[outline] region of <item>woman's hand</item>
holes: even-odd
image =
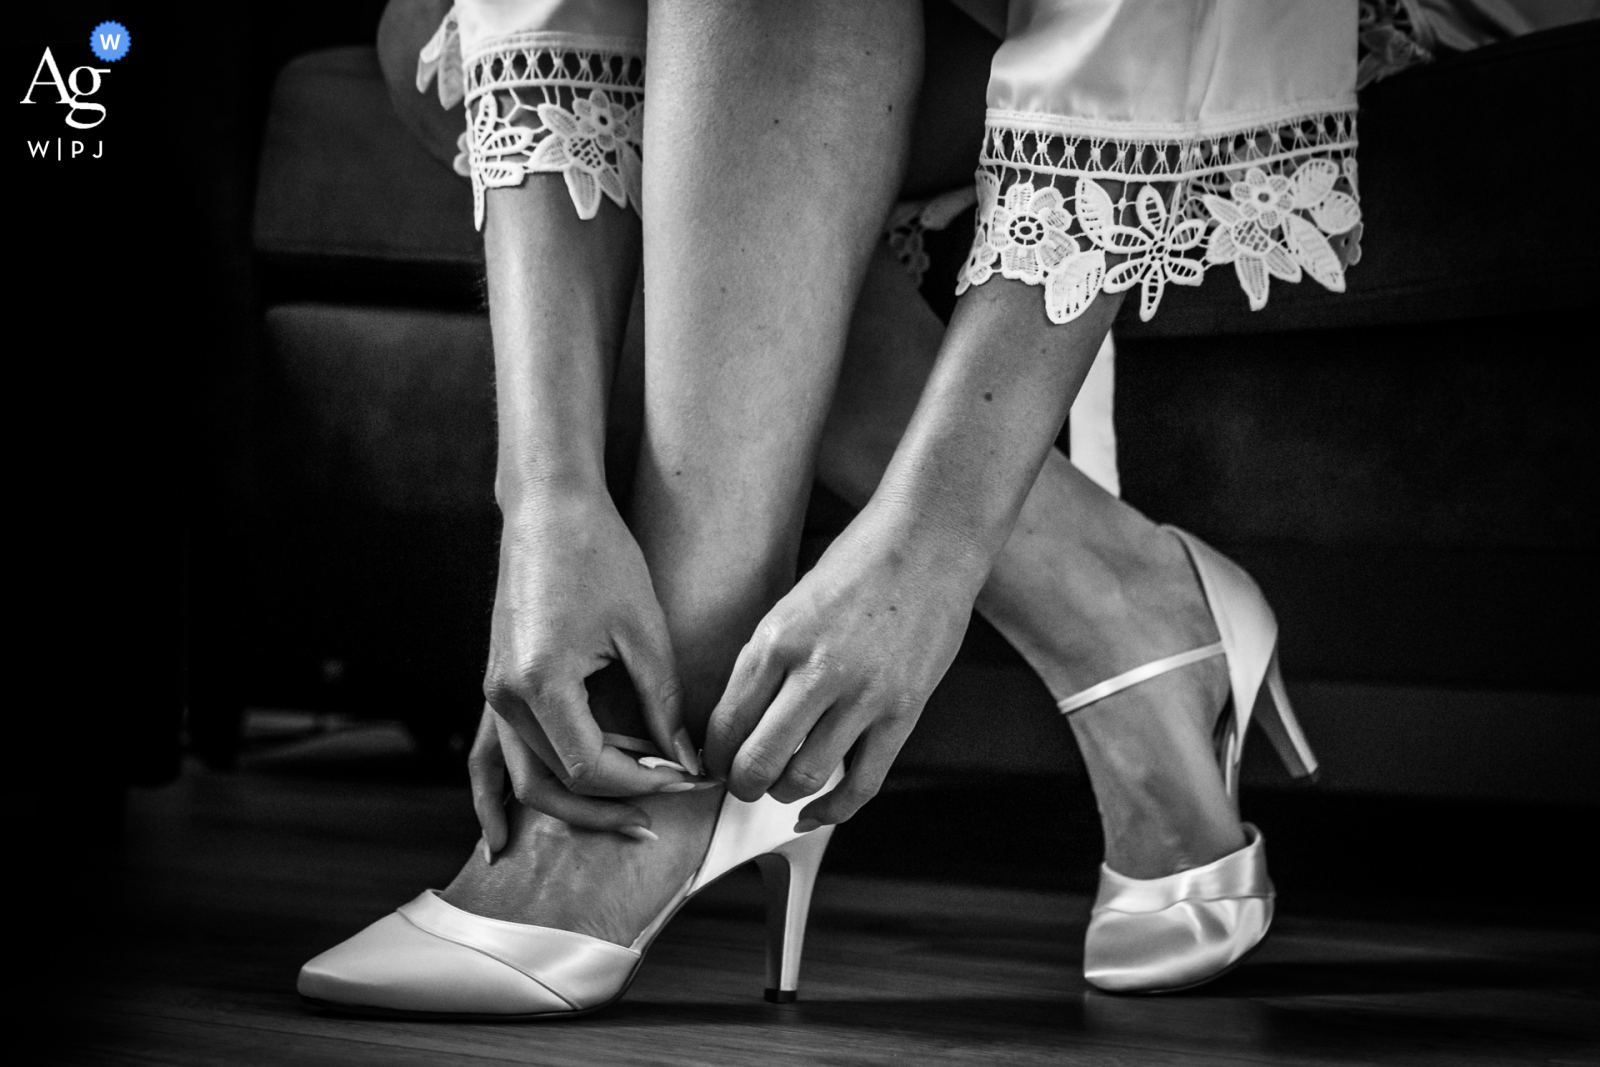
[[[606,743],[589,706],[585,680],[611,662],[621,662],[632,680],[648,730],[656,744],[692,774],[699,773],[694,747],[682,725],[675,662],[665,622],[640,550],[609,499],[601,493],[541,499],[536,508],[506,512],[484,694],[497,722],[481,724],[471,761],[476,807],[492,852],[506,840],[502,801],[505,775],[521,802],[590,829],[617,829],[625,824],[648,826],[648,818],[637,807],[587,800],[597,796],[632,796],[659,792],[686,781],[685,775],[666,768],[645,768],[633,757]]]
[[[927,530],[915,531],[885,518],[883,508],[870,505],[787,595],[771,609],[738,657],[729,684],[710,721],[704,755],[709,771],[725,776],[732,795],[751,802],[766,792],[787,804],[820,791],[855,745],[851,766],[838,786],[799,813],[802,829],[847,820],[878,791],[892,763],[959,648],[990,561],[980,553]]]
[[[519,803],[583,829],[616,832],[638,839],[651,839],[651,817],[641,808],[624,802],[597,799],[573,793],[538,755],[486,703],[468,759],[474,809],[483,832],[487,859],[506,845],[509,829],[505,806],[508,780]],[[705,785],[676,784],[676,779],[655,791],[701,788]]]

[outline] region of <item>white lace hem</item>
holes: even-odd
[[[417,92],[426,93],[431,82],[437,77],[437,93],[441,107],[448,110],[462,101],[464,94],[464,81],[459,41],[459,25],[457,11],[453,6],[441,22],[434,34],[419,52],[416,80]]]
[[[960,214],[975,204],[978,194],[973,186],[964,186],[931,198],[897,203],[891,213],[885,227],[884,237],[891,251],[912,279],[915,286],[920,287],[930,264],[924,241],[926,232],[945,229]]]
[[[499,39],[461,64],[461,92],[467,101],[468,129],[461,135],[455,169],[472,180],[475,227],[483,228],[486,189],[520,185],[530,173],[561,173],[579,218],[592,219],[598,212],[602,195],[620,207],[639,207],[641,196],[641,158],[644,57],[643,43],[617,39],[582,40],[566,34],[526,33]],[[442,101],[446,91],[440,53],[449,51],[450,16],[419,58],[418,88],[426,90],[425,63],[440,69]]]
[[[1271,278],[1297,283],[1306,274],[1334,292],[1345,290],[1344,270],[1358,260],[1361,219],[1357,184],[1355,115],[1352,108],[1303,115],[1259,126],[1187,139],[1120,139],[1101,132],[1072,132],[1028,124],[1011,115],[990,113],[977,179],[978,209],[973,249],[958,275],[958,294],[996,274],[1042,287],[1049,320],[1062,324],[1079,316],[1099,293],[1141,288],[1140,317],[1147,322],[1155,314],[1167,284],[1199,286],[1208,267],[1231,263],[1253,311],[1266,305]]]

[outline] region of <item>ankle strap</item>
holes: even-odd
[[[1080,692],[1059,702],[1058,707],[1063,714],[1068,714],[1134,685],[1193,663],[1225,654],[1224,643],[1219,641],[1214,644],[1157,660],[1114,677]]]

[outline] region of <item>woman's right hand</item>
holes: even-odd
[[[506,775],[520,802],[586,828],[624,831],[623,826],[648,826],[649,818],[638,807],[588,798],[648,795],[689,780],[668,768],[645,768],[633,757],[606,743],[588,704],[585,680],[611,662],[621,662],[633,682],[650,736],[664,753],[696,775],[700,770],[694,746],[682,724],[676,665],[666,626],[641,552],[609,497],[602,493],[541,500],[536,507],[506,511],[484,693],[496,721],[492,739],[481,724],[471,762],[475,806],[491,852],[503,847],[506,837],[503,794]]]

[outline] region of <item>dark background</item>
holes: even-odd
[[[34,107],[11,106],[10,231],[20,279],[12,298],[10,461],[14,600],[20,640],[12,653],[24,695],[15,722],[25,739],[12,750],[24,826],[113,833],[124,783],[159,784],[178,773],[177,736],[187,685],[205,691],[211,679],[184,679],[192,642],[228,643],[230,609],[201,636],[186,630],[187,606],[237,605],[244,590],[228,587],[225,562],[236,551],[237,494],[249,476],[244,444],[259,322],[247,242],[256,150],[272,76],[292,55],[312,47],[370,41],[383,3],[189,5],[65,3],[18,10],[6,55],[17,102],[48,44],[65,76],[77,65],[110,66],[96,100],[108,108],[107,120],[89,132],[67,128],[53,89],[36,91]],[[60,136],[107,142],[103,159],[29,160],[23,141]],[[107,18],[124,23],[133,42],[127,57],[107,65],[88,52],[89,31]]]
[[[50,824],[92,837],[106,826],[121,780],[171,773],[165,744],[147,751],[152,720],[173,720],[179,684],[182,529],[178,453],[185,321],[198,271],[171,246],[194,239],[186,226],[170,226],[178,176],[195,142],[160,87],[160,73],[183,51],[165,32],[131,12],[71,3],[20,11],[6,50],[10,87],[9,229],[19,268],[10,303],[18,335],[9,347],[11,418],[7,420],[15,620],[14,677],[22,684],[14,725],[23,731],[22,743],[10,746],[11,785],[22,784],[23,826]],[[95,99],[107,107],[107,119],[91,131],[69,129],[53,88],[39,87],[31,107],[19,104],[48,44],[65,78],[79,64],[110,68]],[[102,159],[29,160],[24,140],[61,137],[106,142]],[[124,59],[106,65],[89,52],[89,31],[110,17],[129,25],[132,48]]]

